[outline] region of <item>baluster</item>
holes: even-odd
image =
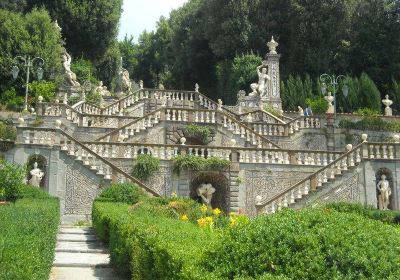
[[[167,121],[171,120],[170,115],[170,111],[171,110],[167,109],[166,118]]]
[[[374,153],[374,147],[375,146],[371,145],[369,147],[370,154],[369,152],[369,158],[373,158],[371,159],[375,158]]]
[[[271,214],[274,214],[276,211],[275,205],[275,201],[274,200],[271,204]]]
[[[357,149],[356,152],[356,162],[359,163],[361,162],[361,149]]]
[[[348,156],[349,160],[349,166],[351,167],[355,166],[354,159],[354,153],[350,153]]]
[[[389,155],[389,159],[394,159],[394,147],[390,145],[389,147],[388,145]]]
[[[378,145],[375,146],[376,152],[376,157],[377,159],[381,158],[380,150],[380,146]]]
[[[209,123],[210,122],[210,118],[208,110],[206,113],[206,123]]]
[[[303,194],[306,195],[309,193],[310,187],[310,181],[306,180],[308,181],[304,182],[304,190]]]
[[[216,113],[215,112],[211,112],[211,123],[216,123],[216,118],[215,117]]]
[[[386,159],[388,158],[387,151],[387,147],[388,146],[384,145],[382,147],[383,158]]]
[[[290,204],[296,203],[295,202],[295,191],[293,190],[291,190],[290,195]]]

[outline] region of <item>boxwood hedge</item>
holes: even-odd
[[[25,194],[25,198],[16,201],[16,203],[8,206],[0,206],[0,280],[10,280],[8,279],[20,280],[24,279],[39,280],[48,279],[50,272],[54,256],[54,252],[59,221],[59,204],[58,199],[49,197],[49,196],[37,190],[26,189],[21,192]]]

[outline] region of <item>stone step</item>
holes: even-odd
[[[77,267],[53,267],[50,276],[50,280],[83,280],[81,279],[88,280],[119,280],[122,278],[117,277],[112,269],[113,268],[91,267],[83,267],[85,268]]]
[[[93,234],[73,234],[61,233],[57,235],[57,241],[61,241],[84,242],[96,242],[98,241],[97,237]]]
[[[93,229],[89,228],[85,228],[69,227],[61,227],[59,231],[60,234],[83,234],[88,235],[86,234],[91,234],[93,235],[95,233]]]
[[[74,242],[68,241],[58,241],[56,245],[56,252],[74,252],[79,253],[77,252],[88,253],[108,253],[108,250],[103,247],[101,243],[93,242],[80,242],[72,241]]]
[[[101,253],[82,253],[60,252],[56,252],[55,258],[53,263],[53,267],[110,267],[109,260],[109,254]]]

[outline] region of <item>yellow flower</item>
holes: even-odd
[[[208,216],[209,217],[205,217],[205,219],[209,225],[210,224],[213,222],[213,218]]]
[[[177,193],[176,192],[172,192],[171,197],[176,198],[177,197]]]
[[[215,208],[214,210],[213,208],[213,214],[218,217],[221,213],[222,212],[219,208]]]
[[[203,213],[206,213],[208,209],[208,207],[204,204],[200,207],[200,211]]]
[[[234,217],[239,215],[235,212],[230,212],[229,215],[230,217]]]
[[[181,218],[182,221],[188,221],[189,220],[187,215],[182,215]]]
[[[237,223],[237,218],[231,216],[229,219],[230,225],[231,226],[235,226]]]
[[[205,218],[201,218],[197,220],[198,225],[202,228],[206,227],[208,223],[207,222]]]

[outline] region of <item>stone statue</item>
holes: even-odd
[[[61,33],[62,29],[59,25],[57,20],[55,20],[54,25],[55,29],[59,32]]]
[[[388,210],[388,207],[390,203],[390,197],[392,193],[391,190],[389,183],[390,182],[386,180],[386,175],[384,174],[381,175],[381,179],[378,183],[377,186],[378,192],[379,190],[378,201],[378,205],[380,210]]]
[[[199,92],[199,88],[200,88],[198,83],[196,83],[195,86],[195,92]]]
[[[120,85],[121,87],[121,92],[126,91],[130,92],[132,88],[132,83],[129,76],[130,76],[128,71],[127,70],[122,68],[119,74],[121,78],[122,85]]]
[[[241,100],[246,96],[246,92],[244,90],[240,90],[237,95],[237,99],[240,100]]]
[[[270,78],[268,74],[267,73],[267,66],[266,61],[262,61],[264,62],[259,66],[257,68],[258,75],[259,79],[258,84],[258,91],[261,97],[265,96],[266,94],[266,85],[268,80],[270,80]]]
[[[76,74],[70,70],[72,60],[71,56],[68,54],[66,50],[64,50],[63,59],[63,65],[65,76],[65,81],[68,86],[80,87],[80,83],[77,80]]]
[[[323,98],[328,102],[328,108],[326,112],[328,114],[334,114],[335,112],[334,105],[331,103],[334,101],[334,97],[331,94],[331,92],[328,92],[328,95]]]
[[[272,35],[271,41],[267,43],[267,45],[270,51],[270,54],[277,54],[276,48],[280,45],[275,41],[273,36]]]
[[[40,185],[41,181],[44,176],[44,172],[40,169],[38,168],[38,164],[39,163],[35,162],[33,168],[30,172],[31,177],[32,176],[30,180],[29,179],[29,184],[36,187],[40,187]]]
[[[387,95],[386,94],[385,99],[382,100],[382,103],[386,106],[384,110],[385,117],[386,116],[392,116],[392,109],[390,107],[393,103],[393,101],[389,99],[389,96]]]
[[[300,106],[298,106],[298,113],[301,117],[302,116],[304,115],[304,111],[302,107]]]
[[[253,92],[249,93],[249,96],[258,96],[259,94],[257,90],[258,88],[258,84],[256,83],[252,83],[250,86],[250,87],[252,91]]]
[[[218,99],[218,105],[216,106],[218,106],[217,110],[222,111],[222,107],[223,103],[221,99]]]
[[[144,88],[144,85],[143,80],[140,80],[139,83],[139,88],[142,89]]]
[[[203,203],[207,205],[211,205],[211,202],[213,195],[215,192],[216,191],[212,184],[201,184],[197,191],[198,196],[201,197]]]
[[[98,86],[95,88],[95,92],[101,95],[102,96],[110,96],[111,94],[108,90],[106,86],[104,86],[102,81],[100,81]]]

